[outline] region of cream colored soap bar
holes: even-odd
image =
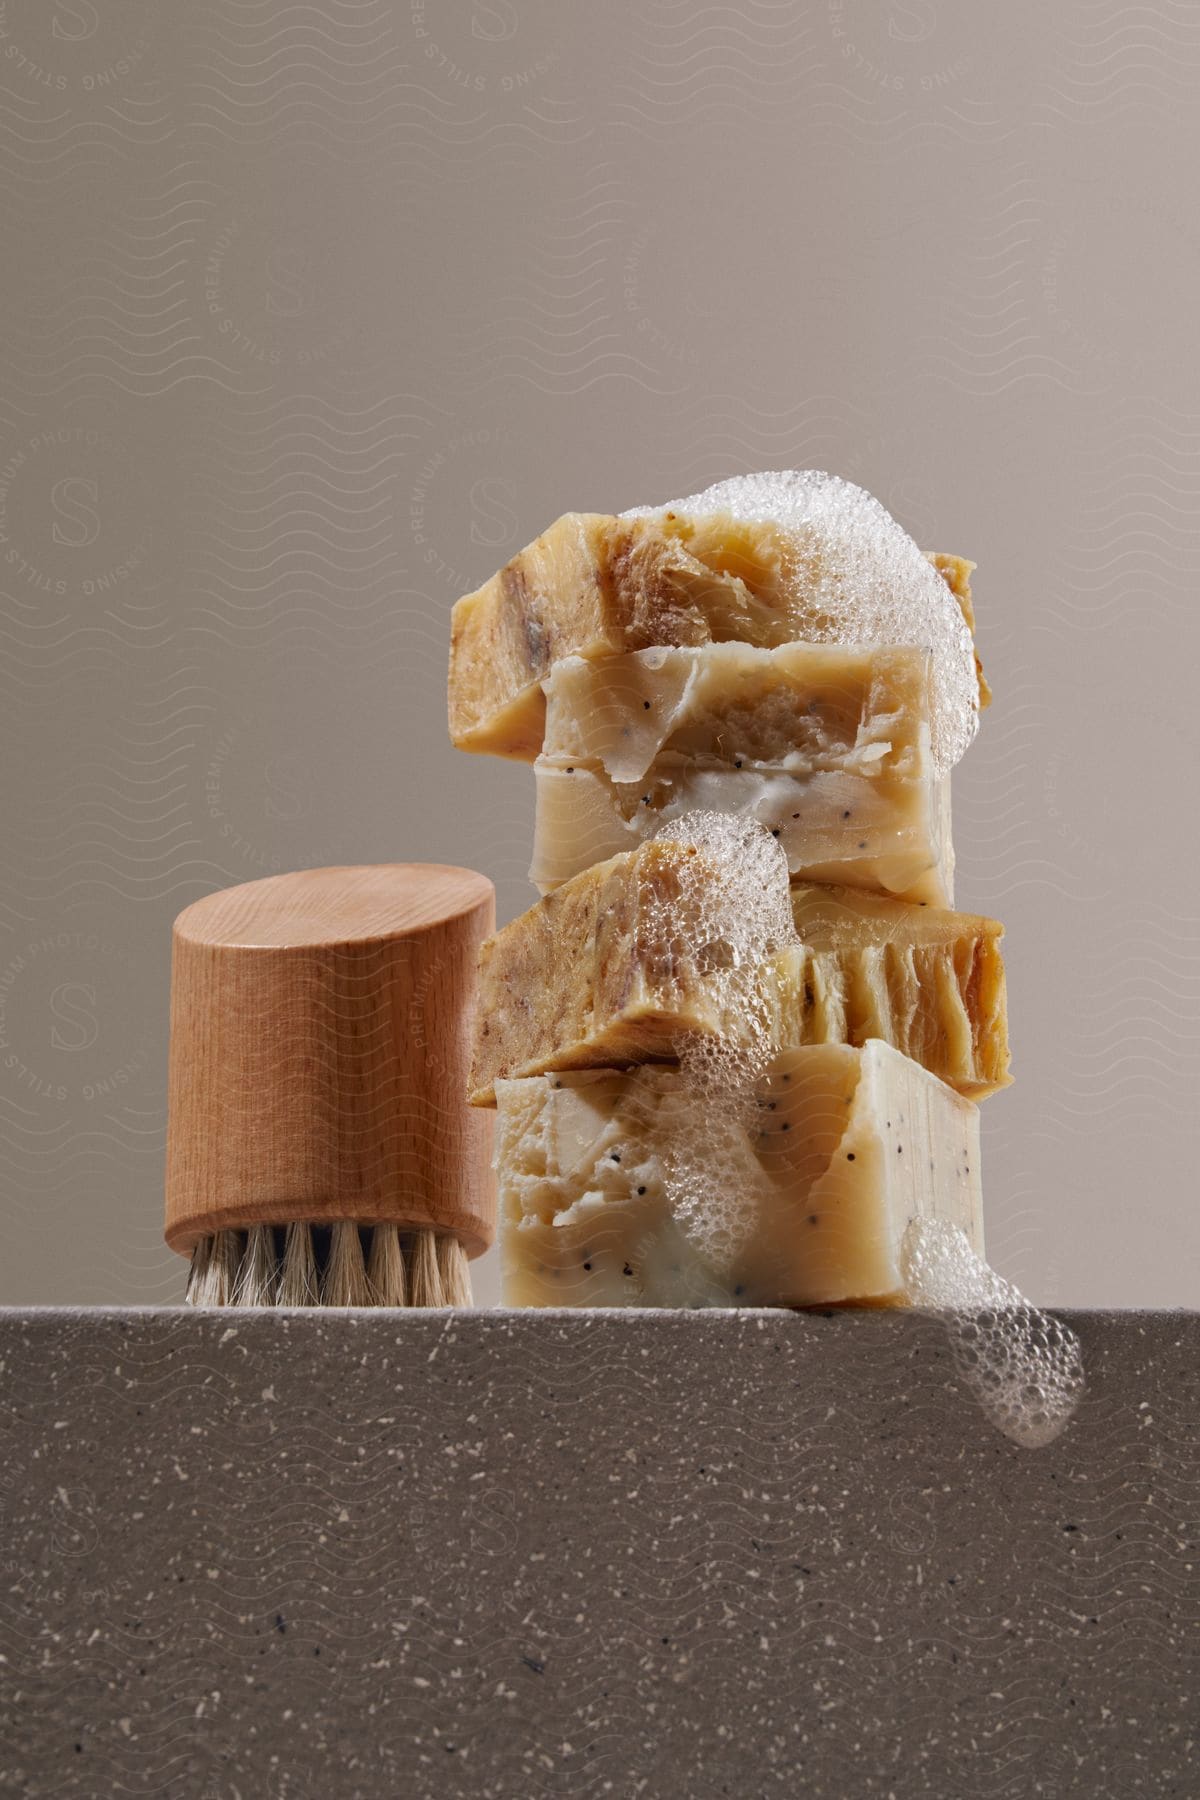
[[[882,765],[891,776],[915,778],[930,773],[931,658],[927,650],[909,647],[841,645],[795,641],[767,649],[736,641],[685,647],[661,646],[621,655],[564,657],[555,663],[545,682],[546,722],[542,755],[558,762],[582,761],[598,767],[617,782],[637,782],[665,752],[688,761],[788,768],[800,773],[854,770],[870,776]]]
[[[661,825],[697,809],[754,816],[779,839],[793,876],[884,890],[901,898],[940,905],[953,903],[953,858],[949,822],[949,778],[936,775],[930,750],[931,658],[921,649],[791,643],[770,650],[733,642],[556,661],[546,682],[545,749],[536,762],[537,806],[531,880],[545,893],[586,867],[650,838]]]
[[[517,1306],[594,1306],[819,1305],[845,1303],[905,1304],[904,1239],[912,1221],[937,1217],[963,1229],[977,1255],[983,1255],[977,1108],[886,1044],[873,1039],[861,1048],[818,1046],[783,1050],[757,1088],[734,1157],[741,1171],[737,1184],[680,1204],[679,1147],[695,1129],[696,1096],[679,1073],[654,1067],[499,1081],[496,1147],[504,1301]]]
[[[495,1080],[556,1070],[674,1061],[684,1034],[719,1034],[736,1041],[745,1028],[745,1003],[721,976],[721,948],[700,925],[711,914],[711,890],[722,874],[700,850],[662,838],[584,871],[498,932],[482,946],[472,1065],[473,1103],[491,1104]],[[790,890],[797,940],[775,947],[756,984],[763,1014],[776,1045],[852,1042],[881,1037],[973,1099],[1009,1083],[1005,981],[998,922],[941,908],[914,906],[855,889],[797,885]]]
[[[823,772],[804,777],[785,770],[708,768],[663,758],[636,784],[615,784],[598,772],[579,765],[557,768],[540,759],[535,765],[536,807],[531,882],[545,895],[593,863],[629,849],[691,811],[711,811],[755,818],[778,838],[793,878],[838,883],[886,893],[909,902],[944,906],[952,904],[954,858],[949,825],[949,778],[897,781]]]
[[[799,569],[787,537],[769,523],[742,523],[726,515],[690,519],[677,515],[633,518],[570,512],[559,519],[477,591],[460,599],[453,608],[448,700],[450,736],[461,749],[532,760],[542,749],[546,709],[541,684],[558,658],[632,652],[652,646],[739,641],[768,647],[812,635],[835,638],[822,597],[831,583],[819,549],[810,546]],[[943,575],[969,628],[974,627],[968,575],[974,566],[958,557],[929,558]],[[980,705],[989,695],[980,681]]]

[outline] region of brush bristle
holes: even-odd
[[[273,1234],[269,1227],[260,1225],[249,1230],[233,1296],[233,1305],[247,1307],[274,1306],[279,1283],[279,1270],[276,1255]]]
[[[280,1306],[306,1306],[319,1304],[319,1275],[311,1226],[306,1222],[294,1222],[287,1227],[285,1246],[277,1302]]]
[[[202,1237],[197,1242],[192,1251],[185,1294],[185,1304],[198,1306],[210,1304],[207,1293],[209,1269],[215,1240],[211,1237]]]
[[[414,1307],[439,1307],[445,1304],[436,1248],[436,1234],[431,1230],[425,1229],[413,1232],[410,1265],[410,1305]]]
[[[373,1304],[385,1307],[405,1307],[408,1303],[405,1259],[399,1230],[395,1225],[376,1225],[371,1234],[372,1242],[367,1268],[367,1280],[371,1291]]]
[[[221,1231],[199,1241],[194,1249],[185,1299],[187,1303],[199,1306],[224,1306],[232,1304],[243,1252],[244,1235],[235,1231]]]
[[[444,1305],[454,1307],[471,1307],[473,1300],[468,1259],[460,1242],[451,1234],[443,1234],[438,1237],[436,1247]]]
[[[389,1223],[365,1228],[347,1220],[322,1227],[296,1221],[284,1228],[259,1225],[246,1232],[222,1231],[199,1240],[193,1253],[185,1297],[190,1305],[251,1307],[302,1306],[468,1307],[473,1304],[468,1259],[456,1237],[426,1229],[407,1232]]]
[[[365,1306],[371,1304],[371,1292],[368,1284],[358,1226],[352,1222],[341,1221],[332,1226],[330,1250],[321,1282],[321,1304],[325,1306]]]

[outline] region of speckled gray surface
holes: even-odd
[[[958,1382],[937,1320],[874,1314],[214,1314],[45,1311],[0,1313],[3,1398],[0,1786],[22,1795],[186,1795],[208,1800],[349,1800],[356,1796],[759,1796],[1120,1797],[1200,1794],[1199,1315],[1076,1313],[1090,1384],[1077,1417],[1057,1444],[1030,1453],[999,1437]]]

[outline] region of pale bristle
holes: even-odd
[[[473,1302],[468,1258],[458,1239],[451,1234],[443,1234],[438,1237],[436,1247],[444,1305],[457,1307],[470,1307]]]
[[[357,1224],[340,1220],[332,1226],[330,1249],[321,1285],[321,1304],[327,1306],[365,1306],[372,1302]]]
[[[415,1231],[412,1236],[409,1271],[410,1275],[409,1305],[413,1307],[438,1307],[445,1304],[436,1248],[436,1235],[431,1229]]]
[[[202,1307],[343,1306],[430,1307],[471,1307],[473,1303],[467,1255],[456,1238],[427,1228],[408,1232],[391,1223],[364,1227],[348,1220],[317,1228],[301,1220],[285,1227],[255,1226],[247,1232],[222,1231],[198,1240],[192,1255],[185,1296],[187,1304]],[[363,1230],[369,1232],[369,1249],[364,1256]]]
[[[373,1304],[388,1307],[403,1307],[407,1305],[407,1287],[404,1254],[398,1227],[388,1224],[379,1224],[374,1227],[370,1253],[366,1273]]]
[[[209,1235],[198,1240],[192,1252],[185,1295],[185,1303],[194,1306],[204,1306],[211,1303],[208,1297],[209,1275],[214,1247],[214,1239]]]
[[[232,1303],[242,1252],[242,1235],[234,1231],[221,1231],[199,1241],[195,1247],[186,1295],[187,1303],[198,1306],[225,1306]]]
[[[269,1226],[257,1225],[249,1231],[231,1304],[247,1307],[265,1307],[275,1305],[279,1278],[279,1271],[272,1230]]]
[[[301,1306],[316,1305],[320,1302],[318,1271],[311,1227],[307,1222],[294,1222],[288,1226],[277,1303],[282,1306]]]

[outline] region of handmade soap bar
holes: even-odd
[[[719,1034],[734,1041],[746,1030],[745,996],[724,979],[723,945],[710,939],[711,895],[722,874],[710,858],[694,847],[659,838],[583,872],[513,921],[482,945],[471,1080],[475,1104],[490,1104],[495,1080],[550,1071],[676,1060],[680,1038],[688,1034]],[[1009,1083],[1006,1002],[999,922],[934,907],[913,906],[861,890],[797,885],[790,890],[796,938],[773,946],[756,979],[756,1016],[779,1046],[885,1039],[964,1094],[978,1099]]]
[[[770,649],[730,642],[583,658],[575,655],[556,661],[546,681],[545,749],[536,763],[537,803],[532,879],[545,893],[594,862],[632,847],[687,811],[709,810],[755,817],[780,840],[792,875],[878,889],[912,900],[947,906],[953,901],[948,778],[935,774],[930,749],[931,657],[921,648],[790,643]]]
[[[639,782],[621,785],[582,765],[557,767],[540,758],[535,765],[536,791],[535,834],[530,880],[545,895],[590,865],[636,845],[664,825],[699,809],[755,818],[778,838],[793,878],[858,886],[921,904],[950,905],[953,901],[954,856],[950,832],[949,777],[913,781],[820,772],[807,776],[771,769],[732,771],[662,757]]]
[[[542,749],[546,709],[541,684],[559,657],[627,652],[655,646],[737,641],[769,647],[800,638],[836,640],[847,635],[833,616],[838,572],[815,540],[801,546],[771,522],[742,523],[727,515],[692,519],[676,516],[628,518],[572,512],[563,516],[476,592],[457,601],[452,611],[448,700],[450,736],[462,749],[532,760]],[[968,563],[958,557],[930,558],[943,576],[970,635],[972,619]]]
[[[930,771],[931,658],[925,649],[908,647],[840,645],[793,641],[768,650],[736,641],[586,657],[574,655],[557,660],[545,681],[546,721],[542,755],[557,762],[582,761],[599,767],[616,782],[636,782],[665,753],[696,761],[792,768],[797,772],[854,769],[870,774],[880,763],[894,776],[920,777]]]
[[[886,1044],[872,1039],[860,1049],[832,1044],[782,1050],[749,1097],[744,1126],[723,1157],[736,1171],[733,1182],[699,1194],[689,1176],[688,1138],[695,1133],[695,1097],[681,1072],[649,1067],[499,1081],[496,1149],[504,1300],[514,1306],[640,1306],[905,1304],[904,1233],[914,1220],[939,1218],[962,1228],[978,1256],[983,1250],[977,1107]]]

